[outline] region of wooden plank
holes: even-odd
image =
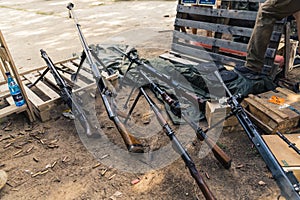
[[[29,100],[34,106],[35,107],[39,109],[40,110],[44,109],[48,107],[45,103],[45,101],[44,101],[39,97],[31,90],[26,86],[24,85],[25,90],[27,94]]]
[[[276,93],[272,91],[268,91],[270,92],[264,92],[266,93],[259,94],[260,98],[264,100],[264,103],[266,107],[268,107],[274,111],[274,112],[279,113],[284,113],[289,119],[298,117],[298,114],[290,109],[286,107],[284,108],[282,108],[280,107],[284,105],[279,105],[271,103],[268,102],[268,101],[272,96],[276,96],[285,100],[285,104],[291,104],[295,102],[287,101],[287,96],[284,94],[280,92]],[[300,110],[300,104],[298,103],[296,103],[292,105],[296,107],[297,108],[298,106]],[[283,116],[282,114],[279,116]]]
[[[54,100],[60,98],[60,95],[45,84],[41,81],[40,81],[38,82],[37,82],[35,86],[39,89],[46,95],[51,99]],[[32,83],[34,83],[39,77],[32,76],[34,75],[30,73],[31,74],[24,75],[24,77],[30,81]]]
[[[286,99],[287,101],[286,103],[290,104],[295,102],[299,102],[300,100],[300,95],[293,92],[292,91],[285,88],[282,88],[278,87],[275,89],[281,93],[286,95]]]
[[[7,56],[7,60],[6,60],[9,64],[9,69],[5,69],[8,71],[11,71],[17,84],[18,84],[23,95],[24,100],[27,102],[28,102],[28,98],[21,80],[14,62],[9,50],[9,49],[3,35],[1,31],[0,32],[0,41],[1,45],[4,49]],[[33,111],[33,110],[30,104],[27,104],[26,109],[29,119],[31,122],[35,121],[35,117]],[[3,71],[3,68],[0,70]],[[6,66],[2,66],[0,67],[4,67]],[[4,77],[4,74],[3,75]]]
[[[215,9],[207,8],[196,6],[188,6],[180,5],[180,3],[177,7],[177,12],[187,13],[190,14],[207,16],[214,17],[220,17],[236,19],[250,20],[254,21],[256,20],[257,12],[255,11],[238,10],[224,9]]]
[[[160,55],[159,57],[164,59],[173,61],[175,62],[190,65],[188,64],[192,65],[196,65],[199,63],[195,62],[194,62],[190,60],[180,58],[180,55],[178,56],[177,57],[175,51],[174,53],[170,52],[171,53],[165,53]],[[208,62],[204,60],[203,60],[203,62]]]
[[[255,112],[255,116],[258,118],[273,129],[275,129],[279,123],[282,123],[283,121],[280,117],[264,107],[263,105],[250,98],[247,98],[243,100],[249,105],[249,110],[253,115]]]
[[[172,46],[172,51],[174,51],[177,53],[182,54],[182,58],[186,57],[184,56],[186,55],[190,56],[190,58],[194,57],[195,58],[191,60],[194,61],[196,61],[200,59],[209,61],[213,61],[222,63],[227,65],[234,66],[238,64],[240,65],[244,65],[246,61],[232,57],[227,56],[214,53],[203,50],[198,49],[185,45],[173,43]]]
[[[1,109],[0,110],[0,119],[6,116],[10,115],[14,113],[19,113],[25,111],[27,108],[28,110],[27,104],[22,105],[24,106],[18,107],[16,106],[14,102],[12,97],[9,97],[6,99],[10,105],[5,107]]]
[[[81,68],[80,73],[79,71],[79,76],[82,76],[92,81],[91,82],[95,81],[94,80],[93,75],[90,73]],[[73,64],[69,62],[65,63],[61,63],[60,65],[64,67],[68,68],[75,72],[77,71],[78,67],[77,67]]]
[[[188,34],[181,32],[175,30],[173,33],[173,37],[177,39],[182,39],[187,41],[191,41],[194,43],[191,43],[197,46],[197,43],[202,43],[208,45],[221,47],[226,48],[229,50],[234,50],[242,52],[240,53],[247,52],[247,44],[235,42],[228,40],[223,39],[219,39],[211,37],[202,36],[200,35]],[[198,45],[201,46],[201,44]]]
[[[259,119],[246,109],[245,110],[246,114],[248,115],[252,122],[264,131],[265,133],[270,134],[273,132],[273,129],[268,125],[263,122]],[[247,105],[243,105],[243,107],[247,107]],[[244,100],[243,102],[245,102]]]
[[[57,87],[58,91],[59,89],[59,87],[58,87],[55,79],[51,73],[49,72],[50,73],[46,73],[44,77],[45,79],[46,80],[51,84],[56,87]],[[44,70],[42,70],[38,72],[41,74],[43,74]]]
[[[77,86],[78,88],[85,87],[88,85],[87,83],[79,79],[76,80],[76,82],[73,82],[71,79],[71,75],[66,73],[60,73],[61,77],[65,79],[65,81],[67,81],[69,83],[74,85],[74,87]]]
[[[300,167],[300,156],[293,149],[289,148],[287,143],[284,142],[279,136],[275,135],[263,135],[262,137],[282,167]],[[300,134],[284,134],[284,136],[288,138],[291,142],[295,143],[298,148],[300,148]]]
[[[205,29],[203,30],[218,32],[233,35],[237,35],[249,37],[251,36],[253,29],[251,28],[242,27],[236,26],[232,26],[228,25],[211,23],[200,21],[198,21],[183,19],[176,18],[175,21],[175,26],[180,26],[193,28],[200,29]]]

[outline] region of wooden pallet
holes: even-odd
[[[174,24],[173,39],[170,52],[162,54],[160,57],[171,61],[185,64],[209,62],[216,62],[233,67],[237,65],[244,65],[245,63],[247,48],[247,44],[246,39],[249,39],[252,33],[256,18],[257,11],[239,10],[233,6],[235,2],[239,4],[240,0],[222,0],[221,5],[217,7],[199,6],[195,6],[188,4],[184,4],[179,0],[177,7],[177,13]],[[282,33],[285,33],[285,20],[276,23],[265,57],[265,62],[264,71],[274,76],[274,74],[278,73],[279,68],[278,64],[274,63],[276,53],[281,37]],[[264,0],[252,0],[251,3],[259,3],[264,2]],[[243,40],[236,40],[237,36],[243,36]]]
[[[290,129],[297,127],[299,122],[300,116],[297,112],[293,111],[291,108],[287,107],[282,108],[283,105],[279,105],[269,102],[269,99],[273,96],[275,96],[286,99],[284,103],[293,107],[300,112],[300,95],[293,92],[285,88],[280,88],[276,88],[277,92],[271,91],[257,95],[249,95],[249,97],[244,99],[242,104],[248,112],[249,116],[250,116],[254,123],[267,133],[271,134],[278,130],[284,132]]]
[[[25,90],[29,101],[32,106],[34,112],[38,117],[43,122],[51,119],[51,110],[60,103],[62,102],[59,89],[53,76],[49,70],[43,79],[38,82],[35,86],[29,88],[29,85],[35,82],[43,73],[47,68],[47,66],[45,66],[26,73],[21,74],[20,77]],[[87,89],[95,85],[94,83],[92,74],[82,69],[79,74],[78,79],[75,83],[71,80],[71,74],[59,72],[62,77],[72,88],[73,92],[77,92],[81,90]],[[78,65],[80,61],[78,58],[73,58],[55,63],[55,66],[70,73],[76,72]],[[9,92],[7,87],[0,85],[0,96],[6,96]]]

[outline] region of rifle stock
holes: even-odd
[[[74,4],[70,3],[67,5],[68,11],[69,9],[70,18],[73,17],[83,49],[84,53],[92,71],[98,89],[101,95],[100,95],[103,103],[106,109],[109,119],[111,119],[114,123],[122,137],[122,138],[126,145],[129,152],[140,153],[144,151],[142,145],[139,140],[129,133],[124,125],[120,120],[113,110],[109,102],[108,98],[112,98],[112,93],[108,89],[108,87],[100,74],[99,70],[92,58],[92,54],[90,49],[82,33],[79,23],[78,23],[73,11]]]

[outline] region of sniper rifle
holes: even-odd
[[[112,108],[108,100],[112,100],[112,93],[108,88],[107,84],[100,74],[100,72],[97,66],[93,60],[92,58],[92,54],[84,37],[77,19],[73,11],[74,4],[70,3],[67,6],[68,11],[69,9],[69,14],[70,18],[73,18],[76,26],[81,44],[87,60],[92,72],[103,103],[106,109],[109,119],[113,121],[118,130],[122,137],[126,145],[129,152],[140,153],[144,152],[142,144],[132,135],[130,134],[123,123],[122,123],[117,115]]]

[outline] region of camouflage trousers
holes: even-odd
[[[256,72],[261,72],[264,64],[264,56],[271,37],[274,25],[276,20],[280,20],[293,14],[300,10],[300,0],[267,0],[260,5],[256,19],[256,23],[251,36],[248,46],[246,62],[246,66],[250,69]]]

